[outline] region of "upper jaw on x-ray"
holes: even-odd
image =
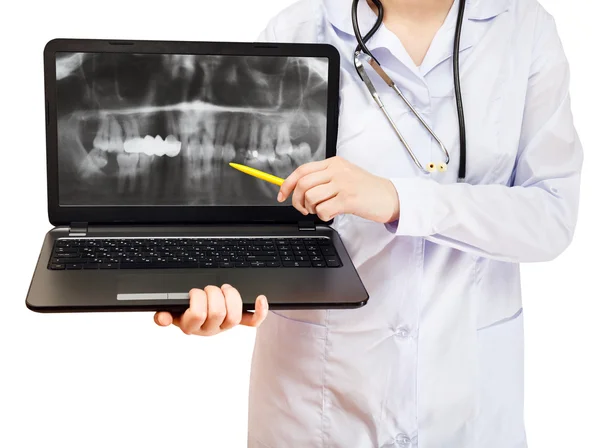
[[[59,197],[61,205],[276,205],[277,187],[244,174],[228,166],[229,162],[242,163],[284,177],[305,162],[325,159],[327,104],[327,59],[251,56],[117,54],[70,53],[57,57],[57,92],[59,179]]]

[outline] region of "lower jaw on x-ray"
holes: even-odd
[[[327,59],[289,57],[86,53],[70,53],[57,56],[57,82],[59,201],[62,206],[211,205],[274,205],[278,187],[239,172],[228,166],[229,162],[241,163],[284,178],[303,163],[325,159],[327,104]]]

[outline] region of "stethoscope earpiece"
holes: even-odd
[[[440,163],[436,165],[437,164],[430,162],[426,167],[426,171],[430,173],[436,172],[437,171],[442,172],[446,172],[447,170],[447,164],[445,163]]]

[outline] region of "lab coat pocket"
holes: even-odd
[[[255,347],[253,356],[250,386],[249,441],[251,446],[265,446],[273,448],[280,448],[304,446],[322,446],[322,422],[325,355],[327,327],[321,324],[308,322],[286,316],[278,312],[270,312],[267,318],[257,331]]]
[[[497,448],[526,448],[523,408],[523,399],[524,395],[523,386],[523,317],[520,310],[513,316],[486,327],[478,330],[478,403],[476,447]]]

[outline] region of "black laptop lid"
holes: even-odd
[[[74,222],[101,223],[220,223],[297,222],[306,220],[290,203],[278,204],[276,198],[278,187],[229,168],[229,162],[238,162],[285,178],[301,164],[335,155],[337,135],[339,82],[339,54],[333,46],[318,44],[279,44],[69,40],[54,40],[47,45],[44,52],[46,93],[49,217],[54,225]]]

